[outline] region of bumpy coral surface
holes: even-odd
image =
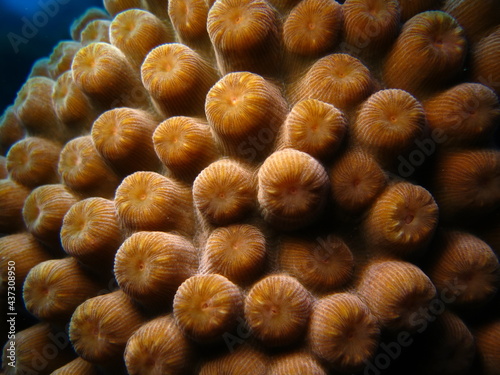
[[[500,374],[500,152],[495,141],[500,121],[500,3],[495,0],[345,0],[104,0],[104,9],[91,9],[71,26],[72,41],[61,41],[49,58],[38,61],[12,106],[5,110],[0,125],[0,260],[2,319],[18,313],[3,351],[3,374],[222,374],[226,375],[329,374]]]

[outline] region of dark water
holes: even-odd
[[[73,20],[83,13],[87,8],[93,6],[102,7],[102,0],[0,0],[0,113],[3,113],[4,108],[13,103],[17,92],[21,87],[31,69],[32,63],[39,58],[48,56],[58,41],[70,39],[69,28]]]

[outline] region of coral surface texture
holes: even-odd
[[[220,375],[500,375],[500,126],[500,0],[103,0],[103,8],[92,8],[71,24],[71,40],[60,41],[50,56],[36,61],[27,80],[0,119],[0,312],[8,327],[0,339],[3,349],[1,374]]]

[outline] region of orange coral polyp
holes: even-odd
[[[469,305],[484,303],[498,291],[498,280],[500,280],[500,266],[496,255],[487,244],[478,238],[468,233],[455,231],[448,231],[440,234],[438,241],[441,251],[431,262],[428,272],[429,276],[439,291],[445,290],[452,283],[459,285],[462,289],[455,292],[453,304],[458,305]]]
[[[244,224],[236,224],[217,228],[210,234],[203,251],[201,263],[201,269],[208,272],[221,274],[233,282],[239,285],[247,285],[256,280],[258,276],[262,274],[267,254],[267,250],[266,239],[263,233],[255,226]]]
[[[224,154],[242,158],[251,163],[261,160],[274,145],[276,135],[285,118],[287,110],[287,105],[279,89],[269,81],[256,74],[248,72],[238,72],[225,75],[211,88],[206,97],[205,111],[209,125],[215,134]],[[248,151],[251,139],[261,139],[258,143],[258,150],[260,155]]]
[[[154,172],[136,172],[126,177],[117,189],[114,200],[118,215],[121,221],[126,228],[133,231],[143,230],[152,231],[166,231],[175,229],[180,231],[189,233],[193,232],[192,223],[192,199],[190,190],[178,182]]]
[[[307,153],[320,160],[329,160],[341,146],[347,131],[348,121],[345,115],[339,110],[333,106],[315,99],[307,99],[297,103],[290,111],[281,130],[282,134],[278,143],[280,147],[290,147]]]
[[[500,106],[498,97],[494,92],[485,85],[474,83],[464,83],[455,86],[447,90],[432,97],[424,103],[425,111],[429,126],[432,130],[439,129],[447,139],[443,142],[450,146],[485,144],[489,142],[493,132],[497,125],[500,118]]]
[[[481,214],[492,212],[500,206],[500,150],[483,149],[475,150],[471,149],[462,151],[454,150],[443,154],[437,159],[432,179],[432,191],[440,208],[442,218],[449,221],[457,220],[456,214],[477,216]]]
[[[133,172],[141,170],[158,170],[161,164],[154,151],[152,136],[158,124],[154,116],[148,112],[141,110],[124,107],[120,107],[105,112],[93,123],[91,134],[93,143],[98,152],[114,169],[119,175],[127,175]]]
[[[401,14],[401,21],[404,22],[411,18],[419,13],[436,8],[442,1],[437,2],[434,0],[398,0]]]
[[[45,77],[34,77],[29,78],[18,93],[14,106],[17,116],[23,125],[29,135],[45,137],[50,139],[63,140],[67,139],[65,132],[58,119],[52,101],[52,94],[55,83],[52,79]]]
[[[81,43],[76,42],[72,41],[63,41],[58,44],[54,49],[49,59],[48,66],[49,73],[51,78],[55,80],[62,74],[71,69],[72,59],[73,61],[74,56],[82,46]]]
[[[305,333],[310,314],[313,301],[312,297],[308,291],[293,277],[283,274],[267,276],[254,284],[246,296],[244,309],[247,322],[253,335],[260,340],[266,345],[271,346],[283,346],[292,343]]]
[[[88,299],[76,308],[71,318],[69,329],[69,337],[73,347],[77,354],[87,361],[98,364],[109,363],[120,363],[123,359],[124,351],[128,340],[132,335],[146,320],[142,312],[124,292],[118,290],[113,292]]]
[[[419,324],[415,324],[415,320],[422,316],[422,309],[429,307],[431,302],[436,297],[436,288],[426,274],[418,267],[411,263],[394,260],[387,260],[371,263],[363,272],[357,290],[359,295],[377,319],[381,327],[394,331],[406,330],[412,333],[421,328]]]
[[[16,234],[7,235],[0,238],[0,266],[2,267],[0,273],[0,294],[3,295],[7,294],[9,284],[8,271],[9,262],[15,262],[16,271],[15,278],[16,285],[22,285],[27,275],[32,268],[38,264],[45,261],[50,260],[53,256],[47,249],[28,232],[21,232]]]
[[[211,11],[208,22],[209,32],[211,35],[213,43],[222,50],[235,51],[246,48],[253,49],[255,44],[262,43],[264,39],[268,34],[268,30],[266,28],[266,24],[259,24],[260,17],[269,16],[271,11],[267,4],[263,2],[257,2],[245,1],[240,3],[229,1],[221,1]],[[226,11],[226,17],[222,18],[215,18],[216,12],[221,12]],[[268,21],[268,26],[273,24]],[[254,26],[255,28],[248,27],[250,25]]]
[[[211,133],[209,126],[200,119],[182,116],[174,116],[162,122],[156,129],[153,135],[153,140],[155,152],[163,163],[176,177],[189,181],[193,181],[202,170],[217,159],[218,155],[214,138]]]
[[[74,257],[68,257],[66,258],[49,260],[41,263],[32,268],[28,274],[23,286],[23,297],[27,310],[36,317],[44,321],[50,321],[54,323],[61,321],[66,321],[70,318],[77,306],[89,298],[94,297],[103,287],[93,279],[91,274],[86,272]]]
[[[298,351],[284,354],[274,358],[273,362],[269,364],[268,375],[279,375],[300,374],[323,375],[327,375],[326,370],[314,356],[309,353]]]
[[[154,15],[146,11],[138,9],[130,9],[118,14],[111,23],[109,32],[111,44],[119,48],[127,57],[136,68],[140,67],[150,50],[162,44],[174,41],[173,36],[170,31],[160,19]]]
[[[438,89],[458,75],[463,66],[467,48],[467,43],[463,30],[455,19],[448,14],[441,11],[429,11],[418,14],[405,23],[401,32],[388,55],[384,65],[383,78],[387,86],[405,90],[415,95],[424,95],[427,91]],[[412,69],[416,64],[420,69]]]
[[[242,220],[244,216],[248,214],[255,204],[256,188],[255,178],[252,171],[248,167],[230,159],[222,159],[211,164],[198,175],[193,183],[193,197],[194,205],[203,217],[213,224],[222,225],[227,225]]]
[[[96,20],[91,22],[82,30],[81,37],[81,42],[84,47],[92,43],[96,43],[101,42],[110,43],[109,36],[109,32],[111,21],[107,20]]]
[[[351,129],[353,137],[362,147],[375,155],[377,159],[386,164],[396,155],[401,154],[411,148],[415,140],[422,136],[426,123],[425,114],[422,106],[413,96],[402,90],[389,89],[378,91],[367,99],[362,105],[358,115]]]
[[[125,11],[129,9],[137,8],[141,8],[146,9],[146,4],[144,0],[103,0],[104,7],[111,16],[115,16],[119,13]]]
[[[176,325],[172,315],[165,315],[156,318],[141,326],[131,337],[127,343],[124,357],[127,370],[130,375],[140,375],[146,373],[153,375],[169,374],[174,375],[182,375],[192,367],[193,349],[190,342]],[[168,332],[168,335],[162,340],[158,340],[158,332]]]
[[[150,51],[141,67],[142,82],[152,97],[157,108],[165,116],[183,115],[188,116],[199,116],[203,114],[205,98],[208,91],[218,78],[215,71],[197,52],[186,46],[178,43],[169,43],[156,47]]]
[[[107,43],[99,42],[92,43],[80,49],[76,54],[73,60],[72,67],[73,79],[76,84],[86,94],[101,108],[107,109],[119,106],[130,106],[140,108],[147,108],[149,104],[149,99],[140,81],[139,74],[133,68],[122,51],[116,47]]]
[[[205,0],[172,0],[168,2],[168,11],[172,24],[180,38],[188,45],[192,43],[196,44],[197,40],[201,40],[204,42],[208,42],[208,34],[206,26],[209,8],[209,4],[207,4]]]
[[[224,337],[224,334],[231,332],[236,328],[239,316],[241,318],[243,303],[243,297],[239,288],[225,277],[217,274],[200,274],[191,277],[182,283],[176,292],[173,305],[173,313],[178,327],[187,335],[197,341],[204,343],[208,343],[220,340]]]
[[[342,7],[336,1],[322,0],[306,0],[299,3],[288,16],[283,26],[283,36],[285,47],[288,51],[301,55],[307,55],[316,56],[327,51],[332,49],[337,43],[340,32],[342,20]]]
[[[280,22],[275,10],[265,1],[259,0],[220,0],[215,2],[208,13],[207,30],[216,53],[217,61],[220,71],[224,74],[237,71],[248,71],[267,76],[281,75],[279,67],[281,61]]]
[[[115,254],[123,240],[123,235],[117,215],[115,207],[113,202],[104,198],[92,197],[76,203],[70,208],[64,217],[61,229],[61,242],[64,249],[67,253],[77,259],[82,263],[92,268],[100,270],[110,270],[113,264]]]
[[[279,262],[281,268],[296,278],[305,286],[313,291],[323,293],[338,290],[350,281],[353,275],[354,263],[355,265],[353,254],[345,242],[338,236],[330,235],[327,237],[318,237],[316,241],[300,240],[293,237],[288,239],[284,239],[280,247]]]
[[[500,320],[497,319],[481,325],[475,333],[475,339],[478,357],[486,375],[494,375],[500,364],[500,357],[497,344],[496,344],[500,338]]]
[[[388,187],[370,209],[367,215],[365,223],[366,237],[371,246],[376,246],[381,250],[385,250],[405,257],[424,247],[431,239],[438,224],[438,207],[432,195],[423,187],[404,182],[400,182]]]
[[[52,100],[56,114],[60,121],[64,123],[72,134],[86,134],[90,129],[93,122],[97,116],[97,112],[92,105],[90,100],[74,82],[71,71],[67,71],[58,77],[52,93]]]
[[[18,141],[22,139],[25,133],[25,130],[23,125],[18,117],[14,106],[8,106],[0,117],[0,152],[2,155],[6,155],[11,145]]]
[[[390,45],[397,36],[399,30],[400,12],[398,1],[392,0],[388,1],[382,0],[347,0],[344,4],[343,9],[344,13],[345,39],[351,46],[358,49],[364,53],[365,49],[371,52],[379,53],[382,51],[376,51],[377,48],[384,50]]]
[[[73,40],[82,42],[83,44],[81,35],[84,29],[90,24],[95,21],[100,20],[108,20],[109,16],[103,9],[99,8],[90,8],[78,18],[71,24],[70,30],[71,36]]]
[[[132,298],[150,309],[167,310],[177,289],[185,280],[194,275],[197,269],[198,263],[196,250],[189,240],[181,236],[162,232],[147,232],[143,231],[135,233],[124,241],[118,250],[115,257],[114,274],[121,289]]]
[[[61,144],[38,137],[27,137],[16,143],[11,147],[7,156],[6,167],[11,179],[25,186],[32,188],[42,185],[58,182],[59,178],[57,174],[57,163],[61,149]]]
[[[472,77],[475,81],[490,87],[498,96],[500,93],[500,88],[498,83],[500,80],[500,63],[497,57],[500,46],[500,27],[497,26],[490,34],[480,40],[475,46],[472,52]]]
[[[315,304],[312,312],[309,335],[313,351],[318,357],[324,360],[330,365],[342,372],[351,371],[362,368],[363,364],[373,356],[379,340],[380,330],[377,320],[368,307],[358,296],[348,293],[336,293],[321,299]]]
[[[34,189],[26,199],[24,205],[22,212],[24,221],[29,232],[42,242],[57,249],[60,247],[60,231],[63,221],[65,215],[72,205],[78,201],[78,197],[69,189],[65,186],[61,184],[54,184],[50,185],[43,185]]]
[[[352,150],[346,152],[336,160],[330,172],[331,188],[333,202],[343,211],[356,214],[360,212],[374,202],[379,194],[383,191],[387,182],[387,178],[384,171],[372,156],[361,150]]]
[[[267,370],[269,358],[266,354],[250,345],[246,344],[237,347],[234,351],[226,353],[214,359],[209,360],[203,364],[198,375],[219,375],[224,373],[227,374],[241,374],[251,369],[254,375],[264,375],[268,374]]]
[[[64,184],[81,194],[87,196],[93,196],[112,197],[120,181],[118,177],[96,150],[92,141],[92,137],[88,134],[87,136],[77,137],[66,143],[59,156],[58,173]]]
[[[294,104],[301,100],[311,98],[323,101],[332,105],[345,112],[352,109],[364,100],[372,93],[374,85],[372,77],[368,68],[359,60],[347,54],[331,54],[316,61],[307,71],[304,75],[295,82],[291,83],[289,87],[289,100]]]
[[[497,1],[491,0],[482,1],[480,0],[458,1],[450,0],[446,0],[443,5],[442,10],[454,17],[464,30],[469,41],[477,43],[490,32],[492,28],[498,26],[498,17],[500,14],[500,5]]]
[[[267,120],[269,107],[277,107],[282,99],[274,96],[278,93],[270,83],[258,75],[246,72],[239,72],[226,75],[213,86],[207,94],[206,107],[206,112],[209,123],[217,134],[223,137],[233,137],[237,139],[241,139],[253,133],[261,127],[261,123]],[[277,120],[272,119],[274,123],[269,124],[275,128]],[[237,127],[233,123],[238,123]],[[278,116],[282,113],[277,112]]]
[[[261,213],[265,220],[278,228],[290,230],[304,227],[310,224],[320,216],[325,206],[329,183],[327,173],[319,162],[304,152],[291,149],[286,149],[274,153],[264,161],[258,172],[258,201]]]

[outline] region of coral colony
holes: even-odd
[[[0,228],[1,302],[9,327],[3,354],[3,374],[221,374],[228,375],[415,374],[500,374],[500,339],[499,255],[500,247],[500,152],[494,141],[500,118],[500,2],[493,0],[346,0],[343,4],[329,0],[104,0],[104,9],[91,8],[71,25],[72,40],[60,42],[48,58],[37,61],[13,105],[6,109],[0,123]],[[17,331],[16,313],[34,316],[39,322]]]

